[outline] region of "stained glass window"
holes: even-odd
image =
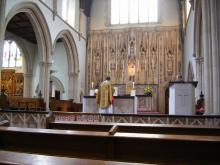
[[[18,67],[22,67],[22,56],[21,52],[19,48],[15,42],[11,40],[5,40],[4,43],[3,56],[3,60],[2,67],[8,67],[6,68],[11,67],[9,68]]]

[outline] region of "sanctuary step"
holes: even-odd
[[[138,133],[130,132],[118,132],[116,127],[115,131],[111,129],[112,133],[98,131],[81,131],[63,130],[41,129],[20,128],[10,127],[0,127],[0,144],[1,150],[34,154],[41,154],[46,155],[88,159],[92,159],[108,161],[137,162],[141,163],[172,164],[217,164],[220,162],[220,158],[218,152],[216,152],[220,147],[220,135],[189,135],[187,134],[183,135],[179,134],[175,135],[163,133],[147,133],[139,131]]]

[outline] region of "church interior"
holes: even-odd
[[[139,164],[220,164],[220,159],[216,151],[220,149],[220,50],[220,13],[218,9],[220,1],[215,0],[71,0],[0,0],[0,86],[1,90],[0,101],[0,164],[64,164],[111,164]],[[112,113],[100,113],[100,106],[97,102],[97,94],[103,81],[110,76],[114,101],[107,102],[112,106]]]

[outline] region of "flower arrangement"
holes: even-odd
[[[152,86],[148,85],[147,85],[145,89],[145,94],[148,96],[152,96],[152,92],[153,92]]]

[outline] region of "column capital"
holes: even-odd
[[[31,73],[24,73],[23,76],[26,77],[32,77],[34,75]]]
[[[51,66],[52,64],[52,62],[46,62],[42,61],[38,63],[40,64],[39,65],[43,67],[47,66]]]

